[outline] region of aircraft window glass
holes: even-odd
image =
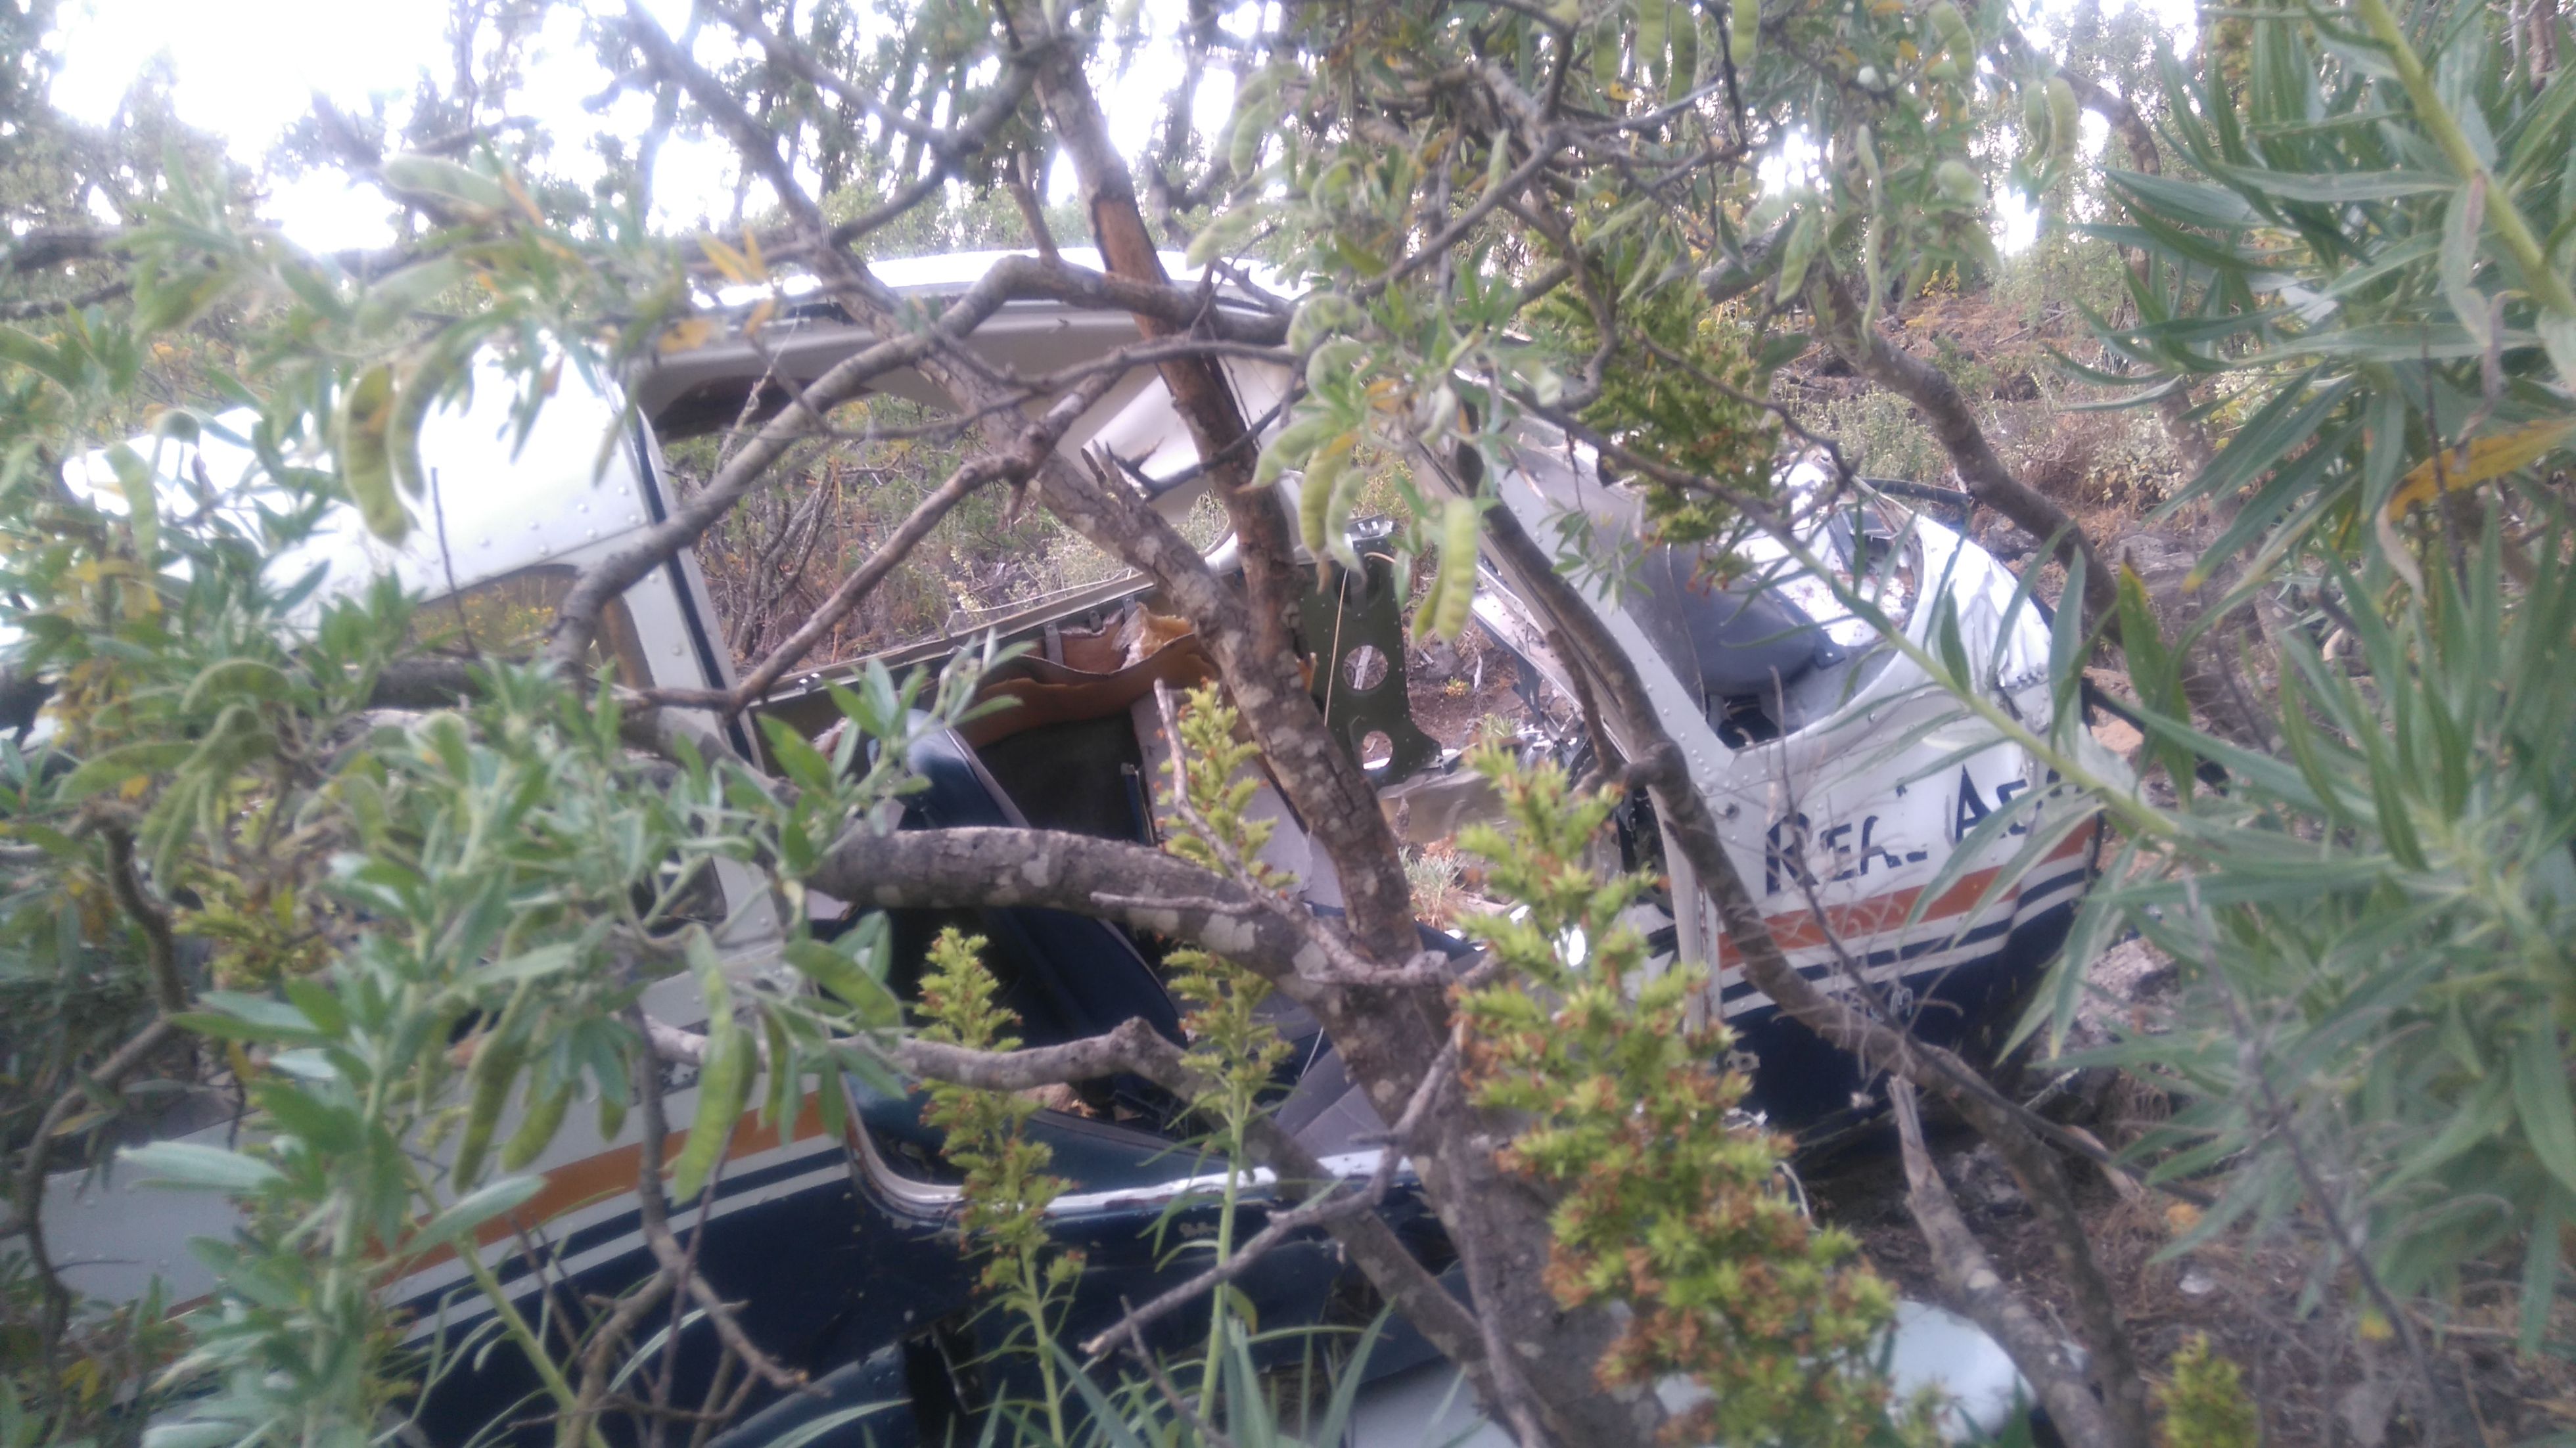
[[[534,656],[557,609],[578,575],[570,565],[541,565],[488,581],[423,606],[413,621],[414,639],[434,651],[456,655],[524,659]],[[636,625],[622,601],[612,601],[603,613],[602,626],[590,649],[589,664],[611,663],[615,681],[632,686],[646,686],[652,680]]]
[[[951,442],[911,435],[939,413],[903,398],[878,394],[833,412],[834,440],[778,465],[778,475],[721,519],[696,545],[696,554],[736,669],[747,672],[807,617],[957,465],[965,450]],[[985,488],[962,500],[899,568],[805,657],[798,670],[821,669],[911,643],[980,630],[1004,615],[1128,575],[1131,571],[1032,503],[1019,504],[1007,488]],[[676,497],[688,498],[714,473],[726,430],[742,412],[738,390],[712,434],[686,436],[697,415],[681,415],[663,436],[665,473]],[[1185,537],[1204,550],[1228,532],[1223,507],[1211,497],[1200,497],[1179,524]]]

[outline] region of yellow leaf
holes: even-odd
[[[2511,473],[2529,465],[2576,434],[2576,418],[2563,418],[2531,424],[2513,431],[2481,437],[2460,448],[2444,450],[2409,471],[2389,501],[2385,516],[2393,522],[2416,505],[2430,501],[2441,491],[2459,491]]]
[[[747,226],[743,234],[743,255],[748,269],[758,281],[766,282],[769,278],[766,266],[756,234]]]
[[[2386,1342],[2394,1337],[2393,1327],[2387,1318],[2375,1308],[2365,1306],[2358,1315],[2358,1335],[2364,1340],[2372,1342]]]
[[[743,330],[745,337],[757,337],[760,331],[773,317],[777,306],[776,298],[763,298],[755,305],[744,324]]]
[[[55,1127],[53,1133],[54,1138],[67,1138],[78,1134],[103,1119],[104,1113],[94,1109],[78,1112]]]
[[[754,284],[759,280],[746,257],[721,240],[710,235],[701,238],[701,248],[711,263],[730,280],[746,285]]]
[[[505,192],[533,224],[543,225],[543,216],[536,204],[514,173],[505,170],[500,177],[501,184]]]
[[[658,340],[658,350],[665,355],[691,350],[704,345],[713,337],[717,326],[711,318],[693,316],[681,320],[671,325]]]
[[[63,1386],[86,1404],[95,1401],[101,1394],[103,1387],[102,1375],[95,1359],[81,1358],[66,1367],[60,1375]]]

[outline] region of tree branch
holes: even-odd
[[[2090,622],[2098,627],[2116,618],[2117,576],[2104,565],[2079,527],[2053,502],[2016,478],[1993,451],[1973,411],[1953,381],[1939,369],[1861,325],[1862,310],[1842,277],[1821,266],[1811,272],[1807,290],[1821,331],[1835,351],[1860,374],[1911,402],[1932,430],[1962,482],[1975,497],[2045,543],[2053,538],[2060,563],[2085,562],[2084,602]]]
[[[634,1072],[642,1109],[643,1143],[639,1159],[638,1200],[642,1232],[663,1273],[681,1286],[701,1305],[723,1344],[761,1380],[783,1390],[803,1389],[808,1381],[803,1371],[781,1367],[748,1338],[733,1310],[696,1270],[693,1251],[680,1245],[668,1219],[668,1204],[662,1189],[661,1171],[668,1132],[658,1063],[650,1054],[636,1057]],[[633,1018],[649,1030],[651,1022],[638,1009]],[[703,1037],[698,1060],[703,1065]]]
[[[168,910],[149,897],[136,872],[132,836],[120,825],[106,824],[100,831],[106,849],[108,889],[118,905],[135,923],[145,938],[145,955],[158,1009],[165,1015],[177,1015],[188,1008],[189,993],[178,967],[176,942]]]
[[[43,1337],[49,1352],[67,1318],[72,1300],[48,1253],[43,1230],[42,1208],[51,1149],[65,1122],[91,1101],[87,1091],[76,1086],[57,1097],[34,1127],[16,1178],[18,1217],[11,1230],[24,1236],[28,1258],[47,1298]],[[149,1022],[88,1076],[102,1090],[113,1091],[176,1033],[167,1016]]]
[[[990,1053],[909,1038],[851,1043],[876,1053],[908,1074],[984,1090],[1014,1091],[1130,1073],[1155,1083],[1181,1100],[1196,1101],[1218,1094],[1219,1084],[1190,1067],[1180,1049],[1136,1018],[1105,1034],[1059,1045]],[[1482,1352],[1472,1320],[1378,1217],[1365,1212],[1319,1218],[1375,1287],[1444,1353],[1472,1374],[1481,1372]],[[1334,1189],[1341,1180],[1265,1115],[1249,1124],[1246,1139],[1255,1160],[1271,1169],[1282,1198],[1297,1202]],[[657,1058],[683,1064],[702,1064],[706,1038],[639,1015],[639,1026]]]
[[[1321,989],[1305,979],[1305,969],[1325,962],[1309,936],[1266,911],[1234,882],[1155,848],[1063,832],[1008,828],[960,828],[873,833],[857,829],[837,841],[807,880],[811,888],[860,905],[881,908],[940,908],[969,905],[1041,907],[1097,916],[1202,946],[1260,973],[1302,1004],[1311,1004]]]
[[[1298,673],[1292,621],[1308,577],[1297,565],[1277,491],[1251,485],[1257,449],[1245,446],[1245,418],[1223,366],[1209,358],[1175,358],[1159,372],[1233,522],[1244,575],[1248,636],[1237,639],[1196,619],[1243,705],[1243,713],[1291,805],[1332,862],[1343,885],[1352,933],[1373,954],[1399,959],[1412,953],[1414,926],[1400,852],[1358,761],[1332,736]],[[1169,284],[1158,251],[1139,208],[1131,173],[1110,139],[1107,123],[1076,52],[1068,47],[1039,67],[1036,93],[1077,174],[1096,245],[1110,274],[1147,287]],[[1150,339],[1181,329],[1166,318],[1138,312],[1139,329]],[[1005,24],[1012,24],[1012,7],[1002,5]]]
[[[2109,1285],[2090,1252],[2088,1235],[2056,1158],[2006,1098],[1956,1055],[1873,1019],[1803,975],[1786,958],[1724,844],[1707,804],[1691,780],[1682,751],[1664,729],[1633,665],[1582,594],[1554,571],[1553,562],[1505,508],[1487,512],[1487,526],[1520,580],[1599,666],[1611,710],[1634,747],[1632,768],[1653,794],[1657,812],[1717,905],[1723,929],[1740,954],[1745,978],[1791,1017],[1872,1068],[1892,1072],[1945,1101],[1997,1148],[2047,1232],[2090,1353],[2092,1370],[2119,1448],[2145,1448],[2150,1440],[2143,1379]]]
[[[0,247],[0,262],[12,274],[43,270],[80,261],[103,259],[121,254],[126,234],[121,230],[105,228],[35,228],[8,240],[6,247]]]
[[[1339,1191],[1340,1182],[1331,1183],[1290,1210],[1272,1214],[1263,1229],[1214,1266],[1138,1307],[1131,1307],[1119,1321],[1081,1344],[1082,1353],[1096,1360],[1123,1342],[1141,1343],[1141,1332],[1151,1323],[1223,1283],[1234,1279],[1274,1248],[1296,1234],[1365,1211],[1375,1210],[1392,1184],[1404,1147],[1418,1130],[1430,1106],[1453,1075],[1459,1053],[1455,1036],[1415,1092],[1404,1114],[1387,1132],[1379,1160],[1366,1183],[1357,1192]]]
[[[0,303],[0,321],[25,321],[77,311],[118,299],[128,294],[133,286],[130,280],[120,279],[72,297],[37,300],[22,300]]]
[[[1930,1250],[1937,1273],[1962,1311],[1997,1340],[2036,1389],[2055,1427],[2077,1448],[2114,1442],[2103,1408],[2063,1350],[2059,1338],[2002,1279],[1962,1217],[1926,1149],[1912,1082],[1900,1078],[1890,1083],[1889,1094],[1898,1128],[1909,1193],[1909,1208]]]
[[[997,481],[1020,487],[1055,447],[1067,428],[1113,387],[1120,373],[1104,371],[1087,378],[1025,430],[1009,452],[971,458],[912,510],[885,541],[801,625],[738,684],[725,701],[725,713],[730,717],[760,698],[921,542],[955,505],[980,487]]]

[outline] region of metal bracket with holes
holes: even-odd
[[[1411,718],[1405,680],[1406,651],[1403,612],[1407,592],[1388,532],[1380,528],[1353,540],[1363,567],[1356,574],[1328,561],[1315,565],[1322,578],[1301,600],[1299,621],[1306,653],[1317,662],[1310,688],[1324,711],[1327,725],[1381,785],[1405,778],[1439,760],[1440,744],[1418,728]],[[1371,735],[1384,735],[1388,752],[1381,762],[1369,745]]]

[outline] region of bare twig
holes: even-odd
[[[676,1280],[668,1273],[660,1270],[620,1299],[608,1317],[596,1325],[581,1358],[582,1379],[577,1406],[561,1422],[557,1442],[565,1448],[588,1441],[591,1424],[606,1404],[615,1375],[617,1351],[639,1325],[669,1297]],[[644,1168],[658,1180],[662,1144],[653,1140],[648,1148],[649,1164]]]
[[[1140,1341],[1130,1344],[1130,1353],[1143,1367],[1156,1389],[1202,1440],[1214,1448],[1234,1448],[1232,1439],[1207,1422],[1193,1405],[1178,1390],[1153,1354]]]
[[[1875,1020],[1798,972],[1773,938],[1760,905],[1742,880],[1678,748],[1654,712],[1640,677],[1583,595],[1553,570],[1552,561],[1505,508],[1487,514],[1488,529],[1522,583],[1601,665],[1610,704],[1634,747],[1632,767],[1650,788],[1657,810],[1718,907],[1721,923],[1740,953],[1746,978],[1788,1014],[1827,1041],[1938,1096],[1960,1112],[2001,1154],[2046,1232],[2075,1306],[2116,1445],[2141,1448],[2150,1441],[2143,1379],[2107,1280],[2091,1253],[2087,1233],[2057,1161],[2020,1111],[1955,1054]]]
[[[886,540],[792,633],[731,691],[724,711],[731,716],[766,695],[777,680],[866,598],[870,591],[914,550],[956,504],[982,486],[996,482],[1019,485],[1036,469],[1075,420],[1109,391],[1118,374],[1105,372],[1094,375],[1051,407],[1006,454],[983,454],[964,463],[908,514]]]
[[[1418,1130],[1431,1105],[1454,1075],[1460,1049],[1455,1035],[1415,1091],[1405,1111],[1386,1134],[1386,1143],[1367,1181],[1357,1191],[1338,1191],[1336,1182],[1285,1212],[1274,1212],[1261,1230],[1221,1261],[1186,1282],[1148,1301],[1142,1308],[1131,1306],[1119,1321],[1081,1344],[1081,1350],[1095,1361],[1125,1341],[1142,1346],[1141,1332],[1155,1321],[1227,1281],[1231,1281],[1281,1243],[1298,1234],[1360,1212],[1375,1210],[1392,1184],[1407,1144]]]
[[[2103,1410],[2057,1336],[2003,1280],[1961,1216],[1926,1149],[1913,1084],[1901,1078],[1890,1083],[1889,1096],[1898,1126],[1911,1210],[1943,1282],[1963,1312],[1998,1341],[2037,1390],[2054,1426],[2077,1448],[2115,1442]]]
[[[16,1177],[17,1218],[4,1235],[23,1235],[28,1259],[46,1295],[46,1316],[42,1336],[49,1350],[65,1326],[72,1299],[49,1256],[43,1230],[42,1209],[51,1149],[64,1123],[91,1100],[87,1091],[77,1087],[58,1096],[34,1127]],[[88,1076],[99,1090],[112,1091],[176,1034],[173,1023],[166,1016],[149,1022]]]
[[[1565,665],[1568,681],[1573,691],[1587,742],[1593,753],[1593,767],[1577,788],[1586,794],[1621,771],[1624,760],[1603,724],[1594,690],[1581,661],[1560,628],[1548,630],[1548,646]]]
[[[144,935],[146,962],[152,980],[156,1004],[164,1014],[174,1015],[187,1010],[189,993],[178,967],[176,942],[168,911],[149,896],[136,871],[132,836],[120,825],[110,823],[100,827],[107,858],[107,880],[112,897]]]
[[[53,299],[27,299],[0,303],[0,321],[23,321],[65,314],[119,299],[131,292],[131,280],[120,279],[73,296]]]
[[[2038,539],[2055,539],[2058,561],[2070,565],[2080,558],[2085,564],[2084,603],[2089,623],[2116,634],[2117,575],[2101,561],[2088,537],[2058,505],[2013,475],[1993,449],[1975,415],[1953,380],[1932,364],[1894,344],[1863,323],[1864,312],[1842,277],[1823,267],[1811,273],[1807,289],[1821,334],[1854,370],[1911,403],[1942,446],[1960,480],[1981,504],[1994,509]]]
[[[780,1366],[746,1336],[732,1305],[723,1300],[696,1270],[694,1246],[705,1237],[703,1223],[686,1249],[678,1241],[669,1223],[668,1206],[661,1184],[662,1147],[668,1136],[658,1060],[650,1052],[637,1058],[634,1077],[642,1107],[645,1146],[640,1158],[638,1189],[639,1217],[644,1237],[663,1273],[685,1288],[689,1296],[698,1302],[726,1348],[738,1356],[761,1381],[787,1391],[807,1386],[804,1372]],[[649,1025],[638,1010],[633,1017],[639,1026]]]

